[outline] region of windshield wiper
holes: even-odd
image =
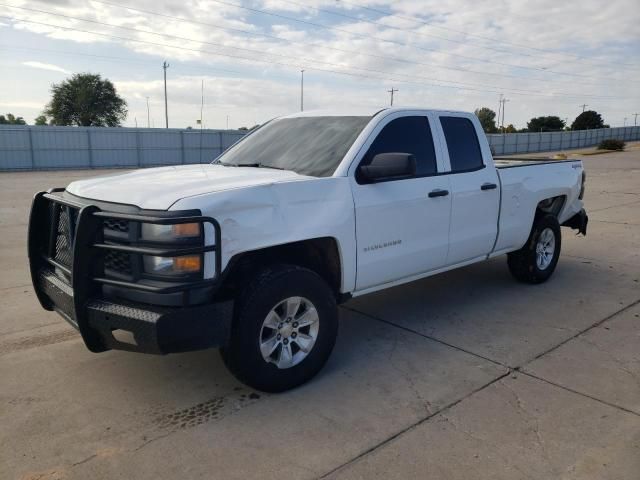
[[[244,164],[223,164],[229,166],[244,167],[265,168],[281,170],[285,170],[285,168],[268,165],[267,165],[263,163],[248,163]]]

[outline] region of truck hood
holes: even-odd
[[[192,196],[239,188],[289,181],[309,179],[294,172],[263,168],[239,167],[228,167],[220,165],[207,164],[205,165],[190,165],[143,169],[131,172],[104,176],[72,182],[65,190],[74,195],[95,200],[134,205],[144,209],[168,210],[176,201]]]

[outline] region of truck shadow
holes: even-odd
[[[530,285],[516,282],[508,272],[505,258],[499,258],[351,300],[344,308],[378,320],[454,346],[511,367],[519,366],[556,344],[595,323],[627,302],[634,300],[634,289],[637,293],[637,280],[629,268],[627,271],[575,257],[563,257],[550,281],[540,285]]]

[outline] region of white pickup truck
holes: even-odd
[[[391,108],[367,113],[306,112],[272,120],[244,137],[211,164],[154,168],[73,182],[66,188],[35,194],[29,225],[29,255],[33,285],[43,308],[57,311],[79,330],[87,347],[94,352],[115,349],[161,354],[220,346],[224,362],[241,381],[263,391],[283,391],[303,383],[315,375],[327,361],[337,337],[337,304],[355,297],[508,253],[508,267],[516,279],[533,284],[548,280],[556,267],[561,247],[561,224],[586,234],[587,218],[582,203],[585,175],[580,161],[494,160],[478,120],[473,114],[412,108]]]

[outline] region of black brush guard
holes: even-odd
[[[157,214],[107,212],[92,204],[82,205],[61,195],[63,188],[35,194],[29,220],[28,251],[32,281],[37,296],[44,309],[56,311],[79,331],[87,347],[94,352],[116,349],[159,354],[194,350],[224,345],[228,339],[232,313],[232,302],[214,302],[189,306],[187,301],[182,307],[164,307],[105,297],[102,286],[109,286],[158,294],[181,294],[188,300],[190,292],[208,287],[215,288],[221,273],[220,226],[215,219],[199,215],[177,216],[161,216]],[[122,280],[105,275],[102,259],[104,252],[109,250],[138,255],[153,255],[165,257],[215,252],[215,274],[213,279],[200,279],[166,286]],[[112,219],[166,225],[197,222],[212,225],[215,233],[215,245],[174,247],[147,247],[105,243],[103,237],[103,223],[104,219]],[[71,252],[69,266],[56,259],[56,244],[59,216],[53,208],[67,209],[68,230],[72,233],[67,244]],[[124,341],[117,339],[114,333],[119,330],[127,331],[134,340]],[[77,210],[77,215],[70,215],[71,209]]]

